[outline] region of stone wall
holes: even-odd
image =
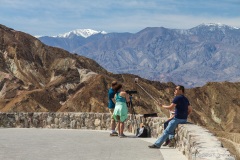
[[[0,113],[0,127],[9,128],[39,128],[72,129],[81,129],[104,130],[110,130],[111,116],[107,113],[88,113],[68,112],[64,113],[46,112],[36,112],[34,113]],[[231,156],[229,152],[226,148],[223,148],[221,144],[214,135],[207,130],[199,126],[191,124],[185,124],[183,125],[179,125],[177,131],[176,130],[177,147],[183,154],[187,156],[189,160],[235,160],[234,156]],[[152,117],[144,118],[140,115],[132,116],[134,115],[129,115],[128,119],[125,123],[125,131],[135,133],[137,128],[139,127],[142,122],[146,126],[148,126],[151,136],[156,138],[162,133],[163,129],[163,124],[166,120],[166,118],[156,117]]]
[[[192,124],[186,124],[182,125],[179,125],[177,130],[176,140],[177,138],[177,147],[183,154],[187,156],[189,160],[235,160],[235,156],[230,154],[230,152],[225,148],[223,148],[221,142],[211,133],[208,130],[196,125]]]

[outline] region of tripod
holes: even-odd
[[[130,109],[132,113],[131,113],[133,117],[132,121],[133,119],[133,123],[134,133],[138,133],[139,123],[137,121],[136,115],[132,102],[132,96],[133,95],[129,94],[129,98],[130,100],[127,104],[128,108]],[[134,122],[135,120],[135,124]]]
[[[132,115],[136,116],[135,115],[135,111],[133,107],[132,100],[132,96],[133,95],[129,94],[130,98],[129,96],[130,100],[131,101],[127,103],[129,109],[130,108],[132,112]]]

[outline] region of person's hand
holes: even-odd
[[[163,104],[160,102],[158,102],[159,106],[162,107],[163,107]]]
[[[162,107],[162,103],[158,101],[154,103],[160,107]]]

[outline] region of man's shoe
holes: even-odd
[[[118,136],[118,134],[115,130],[115,132],[110,133],[110,136]]]
[[[121,138],[125,138],[128,137],[124,134],[118,136]]]
[[[168,140],[166,140],[162,146],[167,146],[170,142],[169,138]]]
[[[169,145],[168,143],[168,147],[175,147],[176,143],[175,138],[171,139]]]
[[[159,147],[154,144],[147,147],[149,147],[150,148],[157,149],[161,148]]]

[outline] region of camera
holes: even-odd
[[[137,91],[129,90],[124,91],[128,94],[137,94]]]

